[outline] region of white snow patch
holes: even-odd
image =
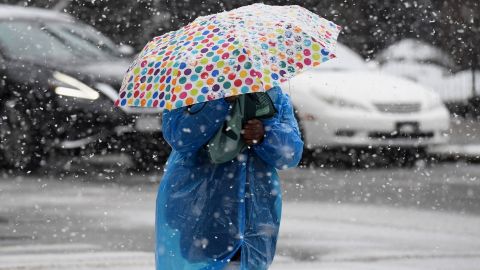
[[[154,254],[142,252],[105,252],[101,253],[79,253],[59,254],[23,255],[11,255],[7,257],[0,256],[0,270],[23,270],[28,269],[43,270],[64,269],[87,270],[104,269],[127,270],[136,269],[134,270],[154,269]]]
[[[97,250],[101,248],[101,247],[97,245],[87,244],[53,244],[45,245],[39,244],[37,245],[32,245],[10,246],[6,246],[0,247],[0,262],[3,255],[9,254],[21,254],[30,253],[28,254],[37,253],[58,252],[62,252],[66,250],[70,252],[77,251],[88,251]]]
[[[272,269],[277,270],[294,268],[299,269],[474,269],[480,260],[480,217],[468,216],[457,214],[441,213],[403,208],[397,209],[393,208],[361,205],[340,205],[317,203],[286,203],[284,207],[284,218],[280,229],[279,254],[293,258],[295,262],[275,261]]]
[[[312,269],[386,269],[390,270],[405,269],[457,269],[462,270],[479,268],[480,260],[480,217],[449,213],[435,212],[410,208],[397,208],[367,205],[337,204],[314,202],[305,202],[299,203],[284,201],[277,256],[271,269],[275,270],[292,269],[307,270]],[[2,193],[2,209],[17,209],[40,204],[41,209],[52,211],[46,206],[59,206],[54,209],[64,209],[67,204],[72,208],[65,213],[73,213],[92,218],[109,224],[109,229],[118,228],[143,228],[151,233],[154,229],[156,187],[140,191],[133,188],[112,185],[108,186],[90,185],[77,189],[71,187],[72,183],[51,182],[39,183],[32,181],[19,182],[22,186],[22,193],[13,192],[17,182],[4,181],[0,186]],[[90,248],[99,251],[95,245],[59,245],[51,245],[35,246],[30,245],[20,246],[0,247],[0,270],[87,269],[113,269],[117,270],[136,269],[154,269],[154,261],[153,252],[91,252]],[[36,194],[35,198],[27,194]]]

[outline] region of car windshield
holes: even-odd
[[[40,62],[88,62],[94,60],[101,60],[106,61],[119,56],[114,44],[100,33],[88,26],[75,24],[66,22],[48,22],[40,23],[27,21],[15,22],[7,21],[9,22],[0,22],[0,46],[5,52],[5,56],[13,59]]]

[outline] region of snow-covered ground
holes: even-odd
[[[291,170],[283,173],[285,196],[284,209],[277,255],[272,270],[296,269],[300,270],[319,269],[461,269],[477,269],[480,264],[480,216],[455,210],[445,211],[432,211],[440,208],[418,207],[408,202],[414,195],[420,206],[422,200],[428,191],[437,194],[443,190],[449,190],[458,197],[440,196],[448,205],[450,200],[458,207],[458,200],[463,200],[465,209],[479,198],[479,184],[476,180],[480,173],[476,167],[459,168],[453,166],[434,170],[363,171]],[[54,178],[22,177],[12,178],[5,176],[0,182],[0,270],[101,269],[119,270],[134,269],[154,269],[153,256],[154,205],[157,185],[147,181],[135,184],[123,184],[130,176],[114,176],[115,183],[104,179],[74,176],[60,180]],[[371,201],[362,200],[357,203],[344,197],[339,190],[348,192],[353,197],[362,194]],[[310,189],[324,189],[322,192],[340,193],[334,196],[313,197],[324,193]],[[396,190],[404,197],[391,198],[390,189]],[[400,198],[407,201],[405,205],[395,202]],[[466,188],[465,193],[456,191],[456,187]],[[464,180],[465,169],[470,173]],[[396,203],[388,204],[389,200]]]
[[[407,209],[395,209],[384,207],[369,207],[350,205],[338,205],[318,203],[286,203],[277,259],[271,269],[281,270],[286,269],[397,269],[476,269],[480,263],[480,218]],[[146,252],[111,252],[82,250],[87,248],[73,244],[50,247],[48,245],[35,248],[31,246],[19,247],[4,247],[0,249],[0,269],[39,269],[153,269],[153,254]],[[115,217],[124,225],[136,226],[140,223],[151,224],[153,213],[150,209],[148,216],[141,214],[138,218],[132,213]],[[88,247],[96,249],[101,247]]]
[[[303,203],[286,204],[285,211],[285,217],[281,235],[280,254],[287,255],[276,262],[272,269],[431,269],[476,269],[480,260],[480,218],[408,209],[394,209],[386,207]]]
[[[141,252],[85,252],[81,253],[77,252],[69,252],[58,255],[58,253],[33,254],[13,255],[0,257],[0,269],[5,270],[27,270],[25,269],[46,270],[72,269],[79,270],[95,270],[99,269],[106,270],[150,270],[154,269],[154,262],[153,253]]]

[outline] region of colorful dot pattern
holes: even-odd
[[[172,109],[225,97],[247,93],[265,91],[296,75],[303,70],[317,66],[326,61],[335,57],[334,50],[341,27],[299,6],[272,6],[261,4],[254,4],[229,11],[199,18],[181,29],[156,37],[146,45],[130,66],[125,75],[116,106],[153,107]]]

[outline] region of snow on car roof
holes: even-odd
[[[46,20],[61,21],[70,22],[75,20],[67,14],[56,11],[49,10],[47,9],[27,7],[16,6],[0,4],[0,20],[24,19],[31,20]]]
[[[454,66],[454,62],[448,54],[440,49],[434,46],[420,40],[408,38],[400,41],[391,45],[382,51],[378,54],[377,59],[381,62],[393,61],[432,62],[437,63],[441,65],[446,67],[450,67]]]

